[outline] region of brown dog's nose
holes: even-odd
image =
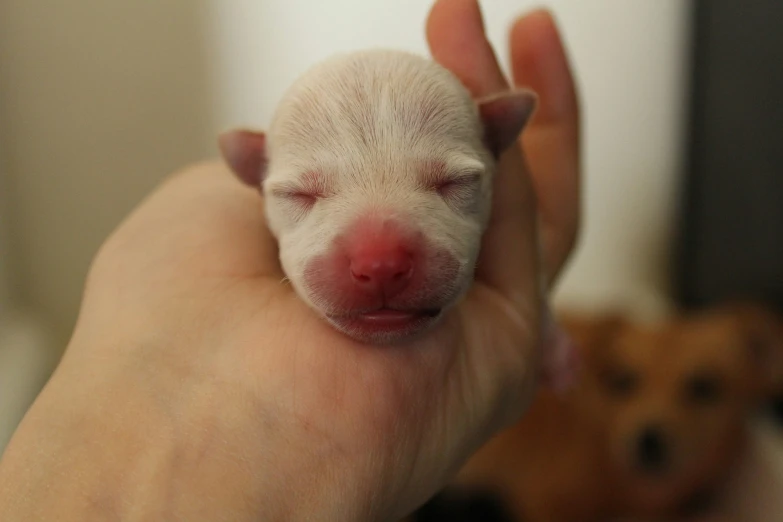
[[[663,429],[659,426],[655,425],[651,425],[646,427],[640,432],[636,442],[636,458],[639,465],[644,471],[651,472],[659,472],[665,468],[668,462],[669,450],[668,444]]]

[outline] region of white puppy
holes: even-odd
[[[403,341],[426,330],[467,291],[472,282],[482,236],[490,214],[493,176],[498,155],[517,141],[536,104],[536,95],[529,90],[513,90],[477,103],[457,78],[433,61],[405,52],[374,50],[338,56],[317,65],[296,81],[281,101],[268,134],[238,130],[220,136],[221,151],[230,168],[246,183],[262,187],[268,224],[279,243],[281,265],[298,295],[336,328],[359,341],[377,343]]]

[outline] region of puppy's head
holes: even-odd
[[[667,509],[712,483],[728,470],[738,450],[747,415],[769,391],[780,386],[783,367],[783,336],[778,318],[760,308],[749,306],[730,306],[716,311],[681,318],[655,326],[641,326],[619,321],[612,323],[602,331],[601,342],[590,345],[589,364],[590,370],[585,392],[593,397],[594,412],[605,426],[611,467],[617,470],[633,501],[650,509]]]
[[[246,183],[263,187],[268,225],[279,241],[281,264],[297,293],[339,329],[360,340],[378,342],[401,340],[426,329],[469,288],[490,210],[492,179],[497,156],[514,142],[534,109],[536,98],[530,91],[514,91],[476,103],[455,76],[434,62],[407,53],[388,51],[367,51],[332,58],[310,70],[293,85],[280,104],[268,134],[233,130],[220,138],[221,151],[230,167]]]

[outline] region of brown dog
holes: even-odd
[[[496,437],[478,452],[460,473],[457,486],[495,490],[520,522],[604,522],[622,517],[636,519],[680,519],[699,509],[720,486],[743,453],[748,415],[771,390],[783,388],[783,336],[778,318],[758,307],[740,304],[696,315],[678,317],[654,326],[637,325],[620,317],[585,318],[565,317],[563,322],[581,348],[584,362],[577,387],[564,397],[543,389],[522,421]]]

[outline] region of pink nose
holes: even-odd
[[[410,283],[414,269],[414,265],[411,253],[398,241],[386,241],[374,242],[354,251],[350,257],[350,271],[353,283],[357,287],[368,293],[381,293],[384,297],[389,298],[402,292]]]

